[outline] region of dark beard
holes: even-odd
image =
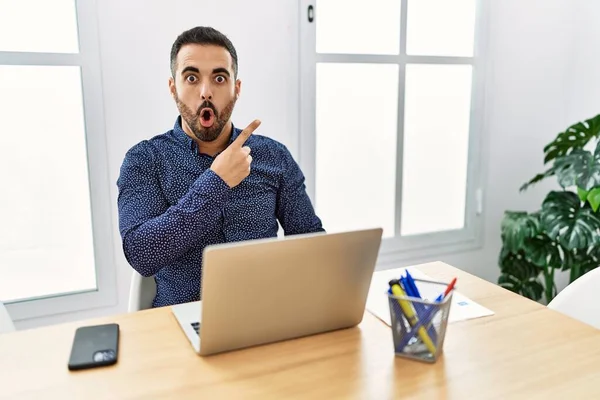
[[[218,112],[212,103],[208,102],[203,102],[195,113],[190,108],[180,101],[179,97],[176,95],[176,104],[182,117],[189,127],[196,138],[201,141],[206,142],[211,142],[217,139],[220,135],[231,116],[235,103],[235,98],[230,101],[221,112]],[[215,115],[215,120],[212,126],[208,128],[203,127],[200,122],[201,117],[199,112],[204,108],[211,108]]]

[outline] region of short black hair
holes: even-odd
[[[225,48],[230,54],[232,59],[234,75],[237,79],[238,67],[238,59],[236,50],[231,41],[223,34],[212,27],[198,26],[185,31],[178,36],[172,46],[170,57],[170,63],[172,76],[175,77],[177,58],[178,53],[183,46],[187,44],[214,45]]]

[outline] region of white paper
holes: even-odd
[[[375,272],[372,278],[371,284],[366,306],[367,310],[387,324],[391,326],[391,321],[388,298],[386,293],[389,286],[388,284],[391,279],[397,279],[404,275],[407,269],[413,278],[427,280],[435,280],[424,273],[414,268],[398,268],[389,270]],[[450,323],[487,316],[494,315],[492,311],[475,302],[458,292],[454,290],[448,321]],[[421,297],[431,300],[435,299],[440,294],[436,291],[421,291]]]

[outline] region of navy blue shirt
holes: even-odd
[[[321,221],[316,215],[305,189],[303,174],[286,147],[273,139],[253,133],[244,145],[251,148],[252,161],[250,175],[232,189],[210,169],[214,157],[199,153],[196,143],[181,129],[181,117],[178,117],[173,130],[138,143],[128,151],[123,162],[117,184],[119,191],[118,198],[119,226],[125,256],[132,267],[144,276],[155,276],[157,292],[153,305],[157,307],[199,300],[203,248],[211,244],[276,237],[280,223],[286,235],[323,231]],[[241,130],[234,127],[229,144],[239,135]]]

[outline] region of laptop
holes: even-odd
[[[195,351],[203,356],[312,335],[355,326],[361,322],[364,314],[367,296],[374,271],[382,237],[382,228],[375,228],[338,233],[315,233],[206,246],[204,251],[201,289],[201,301],[179,304],[172,307],[172,311]]]

